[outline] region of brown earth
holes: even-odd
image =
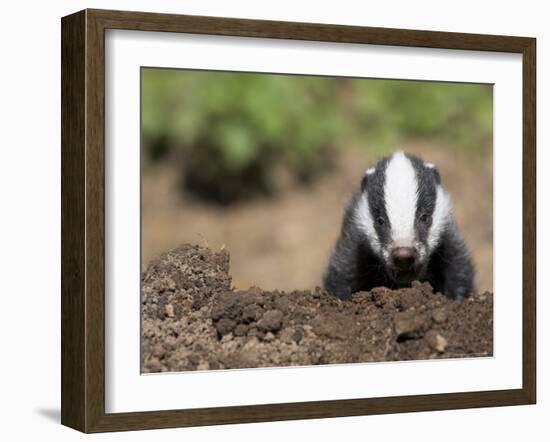
[[[215,251],[195,245],[184,245],[154,259],[142,276],[142,372],[154,372],[364,362],[491,356],[493,351],[493,293],[474,294],[465,301],[452,301],[433,291],[429,284],[413,283],[413,287],[397,290],[381,288],[355,294],[351,301],[342,301],[318,288],[313,291],[263,291],[258,288],[234,290],[229,272],[229,253],[225,250]]]

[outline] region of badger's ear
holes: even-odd
[[[367,188],[369,177],[375,172],[375,168],[373,167],[368,169],[367,169],[361,181],[361,191],[364,192]]]
[[[441,178],[438,170],[434,164],[432,163],[426,163],[428,162],[424,163],[424,166],[433,173],[435,180],[437,184],[441,184]]]
[[[368,177],[369,176],[365,174],[362,179],[361,182],[361,191],[364,193],[367,187]]]

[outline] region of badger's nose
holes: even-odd
[[[415,262],[417,253],[415,247],[396,247],[392,252],[391,256],[395,266],[401,270],[410,270],[413,266]]]

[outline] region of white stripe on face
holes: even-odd
[[[445,192],[441,186],[437,186],[436,202],[432,218],[432,223],[428,237],[428,248],[430,252],[433,251],[439,242],[441,234],[444,229],[446,223],[451,215],[452,209],[451,203],[449,195]]]
[[[380,253],[380,242],[376,231],[374,225],[368,202],[368,197],[366,192],[361,194],[361,195],[354,214],[354,218],[355,222],[366,235],[369,243],[372,248],[376,253]]]
[[[392,156],[386,168],[386,172],[384,190],[386,212],[388,216],[392,230],[392,239],[394,243],[398,243],[402,245],[412,245],[415,240],[415,219],[416,213],[418,185],[415,170],[411,161],[407,158],[403,152],[399,151]]]

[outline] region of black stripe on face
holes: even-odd
[[[427,167],[423,161],[416,157],[409,155],[408,156],[415,170],[418,185],[417,198],[417,204],[415,218],[415,231],[417,236],[417,240],[424,244],[426,244],[432,222],[432,218],[435,208],[437,192],[437,187],[439,183],[439,174],[435,167]]]
[[[386,211],[384,194],[385,176],[386,168],[390,158],[384,158],[378,162],[373,173],[366,175],[363,179],[363,191],[367,190],[369,208],[378,238],[381,244],[388,244],[391,238],[391,225]]]

